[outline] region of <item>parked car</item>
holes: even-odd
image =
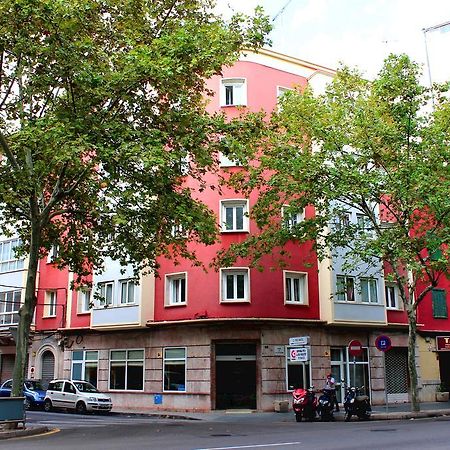
[[[44,406],[45,392],[39,380],[25,380],[23,390],[25,409],[37,408],[41,408]],[[0,388],[0,397],[10,397],[12,388],[12,379],[9,379],[2,384]]]
[[[60,379],[58,380],[52,380],[49,384],[46,394],[44,404],[44,409],[48,412],[55,408],[73,409],[78,413],[82,414],[88,411],[98,411],[109,412],[112,408],[112,402],[110,397],[100,392],[89,382],[77,380],[66,380]]]

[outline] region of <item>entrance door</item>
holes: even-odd
[[[230,344],[227,343],[223,344],[216,344],[216,409],[256,409],[256,344]]]
[[[47,388],[49,382],[54,378],[54,374],[55,360],[53,353],[48,350],[42,354],[41,367],[42,367],[41,372],[41,378],[42,384],[45,389]]]
[[[440,351],[439,353],[438,351],[439,359],[440,379],[442,384],[444,385],[446,390],[450,389],[450,352],[448,351]]]

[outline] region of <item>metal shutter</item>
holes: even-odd
[[[6,354],[2,354],[1,357],[0,378],[2,383],[8,379],[12,378],[13,371],[15,360],[15,355]]]
[[[44,389],[46,389],[49,383],[54,377],[55,359],[53,353],[50,351],[45,351],[42,356],[42,362],[41,379]]]

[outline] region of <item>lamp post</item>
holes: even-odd
[[[428,72],[429,82],[431,90],[431,95],[432,105],[434,109],[434,98],[432,81],[431,70],[429,59],[428,47],[427,40],[427,33],[433,31],[434,31],[448,27],[450,28],[450,21],[448,21],[437,25],[422,29],[424,36],[425,49],[426,57],[426,61]]]

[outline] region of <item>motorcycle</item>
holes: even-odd
[[[309,389],[298,388],[293,391],[293,408],[296,418],[296,422],[301,422],[302,418],[309,421],[314,421],[316,417],[316,413],[318,404],[313,385]]]
[[[335,391],[328,389],[323,389],[321,395],[318,400],[318,413],[321,421],[335,421],[333,410],[334,412],[334,401]]]
[[[349,422],[354,414],[361,420],[369,420],[371,415],[371,407],[370,402],[368,396],[362,393],[364,386],[359,387],[347,386],[346,391],[344,403],[345,413],[345,421]]]

